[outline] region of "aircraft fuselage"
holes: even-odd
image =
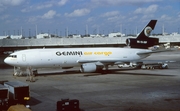
[[[30,66],[34,68],[47,67],[70,67],[79,66],[82,64],[77,61],[85,60],[92,61],[90,60],[103,61],[132,61],[142,59],[150,55],[147,54],[147,55],[140,56],[136,54],[136,53],[144,51],[147,52],[151,51],[152,50],[143,49],[123,48],[50,48],[48,49],[31,49],[19,51],[12,54],[4,60],[7,63],[13,66],[24,67],[28,67]]]

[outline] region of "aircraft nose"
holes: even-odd
[[[9,62],[10,62],[8,58],[5,58],[4,61],[4,63],[9,64]]]

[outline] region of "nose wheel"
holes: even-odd
[[[14,71],[13,76],[22,76],[23,74],[23,72],[20,67],[14,67]]]

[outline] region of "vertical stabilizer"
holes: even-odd
[[[126,44],[132,48],[140,48],[147,49],[147,48],[152,46],[160,44],[159,43],[159,39],[157,38],[149,38],[150,35],[152,31],[155,27],[157,20],[151,20],[141,32],[137,37],[138,38],[129,38],[126,40]]]
[[[152,29],[153,31],[156,24],[157,20],[151,20],[141,32],[138,36],[137,39],[143,39],[149,37],[152,31]]]

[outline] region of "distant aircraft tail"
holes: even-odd
[[[143,48],[145,49],[152,46],[160,44],[159,43],[159,39],[157,38],[149,38],[151,32],[154,28],[156,24],[157,20],[151,20],[141,32],[138,36],[138,37],[134,39],[135,38],[129,38],[126,40],[126,44],[132,48]]]

